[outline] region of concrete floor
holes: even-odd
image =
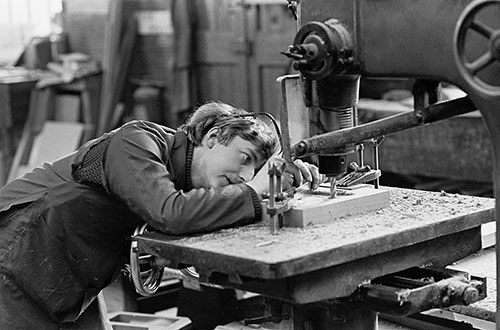
[[[379,320],[378,326],[378,330],[414,330],[414,329],[388,322],[383,320]]]
[[[378,328],[378,330],[414,330],[414,329],[399,325],[383,320],[379,319]],[[167,310],[155,313],[157,315],[163,316],[166,317],[171,317],[176,316],[177,309],[176,308],[172,308]],[[259,328],[254,328],[257,329]]]

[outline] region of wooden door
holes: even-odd
[[[270,113],[277,118],[279,117],[279,104],[281,99],[280,88],[275,78],[287,74],[292,73],[291,61],[279,52],[285,51],[293,41],[296,31],[296,23],[292,14],[288,8],[286,1],[261,1],[248,1],[250,4],[247,10],[247,14],[249,18],[249,27],[253,52],[249,59],[249,68],[248,73],[250,77],[250,84],[249,88],[252,92],[251,94],[250,107],[257,111],[262,111]]]
[[[253,111],[259,112],[266,111],[278,117],[279,101],[279,87],[276,81],[277,76],[289,73],[289,60],[279,52],[284,51],[293,40],[296,30],[296,24],[292,14],[287,10],[286,1],[268,0],[197,0],[196,7],[197,25],[195,29],[196,41],[195,45],[196,61],[196,75],[198,95],[198,103],[203,103],[209,100],[223,101]]]
[[[245,57],[241,52],[240,48],[244,38],[242,22],[243,14],[236,0],[197,0],[196,11],[197,26],[195,28],[195,57],[196,73],[195,78],[198,89],[198,102],[203,103],[211,100],[228,102],[240,107],[246,107],[248,103],[248,95],[246,91],[247,82],[245,75]]]

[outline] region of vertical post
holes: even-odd
[[[493,151],[493,173],[492,178],[494,186],[495,205],[496,235],[496,242],[500,242],[500,176],[500,100],[496,99],[486,99],[472,92],[468,93],[468,94],[472,101],[480,110],[483,116],[485,123],[488,128]],[[496,329],[500,330],[500,301],[499,297],[500,289],[500,252],[499,245],[496,244],[496,272],[497,276],[496,289],[496,321]]]
[[[374,170],[379,170],[379,150],[378,148],[385,138],[385,136],[381,136],[376,138],[371,139],[370,143],[372,144],[373,164]],[[374,186],[377,190],[379,187],[379,177],[377,177],[374,181]]]
[[[275,209],[275,194],[276,196],[275,187],[275,175],[277,171],[276,164],[270,162],[268,171],[269,177],[269,203],[268,207],[271,211]],[[277,216],[276,214],[272,214],[270,218],[270,231],[272,235],[273,235],[277,234],[278,226]]]
[[[276,80],[280,85],[281,96],[279,120],[282,139],[283,158],[288,161],[293,157],[290,145],[310,136],[310,132],[309,127],[310,123],[309,114],[309,110],[306,106],[304,101],[302,88],[299,75],[285,75],[277,78]]]

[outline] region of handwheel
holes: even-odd
[[[138,246],[138,242],[134,239],[131,244],[130,255],[130,274],[137,293],[138,293],[144,296],[149,296],[155,293],[158,289],[161,283],[164,270],[164,268],[155,267],[154,257],[150,255],[139,255]],[[134,236],[143,234],[146,230],[148,224],[146,224],[137,227],[134,233]],[[147,265],[151,269],[141,272],[141,265]]]
[[[155,293],[160,286],[164,273],[167,278],[174,278],[179,279],[185,282],[192,282],[199,283],[199,275],[194,267],[191,266],[180,269],[175,269],[167,267],[159,267],[156,265],[154,256],[143,254],[145,255],[140,255],[138,249],[138,243],[136,240],[132,240],[130,252],[130,261],[129,274],[135,287],[136,292],[144,296],[149,296]],[[147,230],[148,224],[144,224],[135,228],[134,236],[144,234]]]
[[[342,23],[333,19],[324,23],[320,22],[310,22],[302,26],[296,35],[293,44],[285,54],[294,60],[294,69],[300,70],[303,75],[311,79],[316,80],[322,79],[333,73],[337,73],[352,63],[353,42],[350,34]]]
[[[454,55],[456,64],[460,73],[467,83],[480,95],[490,97],[500,97],[500,86],[489,84],[477,76],[483,71],[490,67],[496,62],[500,62],[500,29],[493,28],[476,19],[476,15],[480,13],[484,13],[492,9],[486,7],[496,7],[500,15],[500,0],[476,0],[467,5],[459,18],[454,33]],[[474,31],[487,39],[488,47],[487,51],[473,61],[469,62],[466,57],[466,34],[470,31]]]

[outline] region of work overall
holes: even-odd
[[[75,182],[67,182],[52,188],[39,199],[28,204],[18,205],[0,214],[0,329],[41,329],[45,330],[60,329],[111,329],[107,318],[102,298],[97,296],[101,290],[111,283],[123,265],[129,249],[130,236],[135,228],[141,221],[124,206],[98,190]]]
[[[85,144],[77,153],[55,161],[8,184],[0,190],[0,260],[0,329],[111,329],[103,310],[99,308],[99,291],[111,282],[128,254],[130,237],[137,226],[147,221],[154,229],[173,235],[184,235],[251,223],[260,219],[260,203],[255,192],[245,184],[230,185],[217,189],[193,189],[189,179],[193,149],[187,135],[150,122],[133,121],[116,130]],[[204,330],[204,325],[198,326],[197,318],[204,310],[207,321],[217,320],[216,313],[227,309],[215,307],[214,300],[204,300],[191,291],[184,300],[182,290],[179,296],[179,313],[193,318],[193,325]],[[199,309],[193,307],[193,301],[200,301]],[[234,306],[232,299],[228,306]],[[229,322],[225,316],[223,322]]]

